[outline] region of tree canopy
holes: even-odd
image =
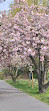
[[[15,15],[16,16],[12,16],[12,13],[9,14],[9,16],[7,16],[5,11],[1,13],[3,15],[0,18],[0,25],[1,23],[0,28],[0,59],[1,57],[0,63],[3,64],[9,62],[9,58],[13,56],[13,55],[20,54],[20,57],[24,59],[25,58],[29,59],[28,58],[30,57],[34,64],[37,70],[36,72],[39,80],[40,76],[40,62],[39,65],[36,64],[37,60],[38,57],[38,60],[45,64],[45,62],[47,66],[49,58],[49,15],[48,11],[46,7],[40,6],[36,7],[38,6],[33,4],[30,6],[28,6],[28,4],[25,0],[21,0],[17,1],[17,0],[15,2],[15,5],[12,6],[11,11],[13,11],[15,9],[19,9]],[[45,72],[45,69],[44,70]]]

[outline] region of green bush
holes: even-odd
[[[2,75],[0,75],[0,79],[3,80],[4,78],[4,76]]]
[[[3,73],[2,75],[2,71],[0,71],[0,79],[3,80],[4,78]]]
[[[36,69],[34,65],[32,68],[33,68],[33,78],[36,79],[37,79]]]
[[[35,72],[33,74],[33,78],[36,79],[37,79],[37,76]]]

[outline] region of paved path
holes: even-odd
[[[0,80],[0,111],[49,111],[49,106],[46,104],[42,102],[41,102],[38,100],[22,92],[10,85],[5,82],[6,81]]]

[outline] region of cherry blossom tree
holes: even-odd
[[[19,54],[21,58],[22,59],[26,58],[28,60],[32,60],[32,62],[34,65],[36,69],[36,73],[38,78],[39,92],[41,93],[45,92],[45,91],[49,85],[49,83],[48,81],[45,85],[44,82],[44,78],[46,73],[49,66],[49,14],[47,13],[46,12],[46,8],[42,6],[38,6],[37,8],[37,6],[32,4],[31,6],[28,6],[28,3],[24,0],[20,0],[18,1],[16,0],[16,4],[10,9],[13,11],[13,9],[18,8],[16,9],[21,9],[15,14],[14,18],[11,13],[7,16],[5,11],[3,12],[2,13],[2,17],[0,17],[0,42],[1,40],[0,45],[0,59],[1,57],[0,63],[2,64],[6,63],[10,61],[10,55],[12,58],[13,54],[15,56],[17,52],[18,56]]]
[[[6,68],[8,68],[8,73],[12,78],[13,82],[16,82],[17,77],[22,73],[20,73],[18,74],[19,69],[20,70],[23,70],[23,67],[26,67],[28,65],[29,67],[30,63],[26,60],[28,59],[23,59],[25,60],[21,59],[21,58],[17,53],[15,56],[14,54],[11,58],[10,57],[11,61],[7,63],[6,61]]]

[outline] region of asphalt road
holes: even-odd
[[[21,91],[20,91],[12,86],[6,83],[5,81],[1,80],[0,81],[0,111],[49,111],[49,106],[46,104],[30,96],[26,94]]]

